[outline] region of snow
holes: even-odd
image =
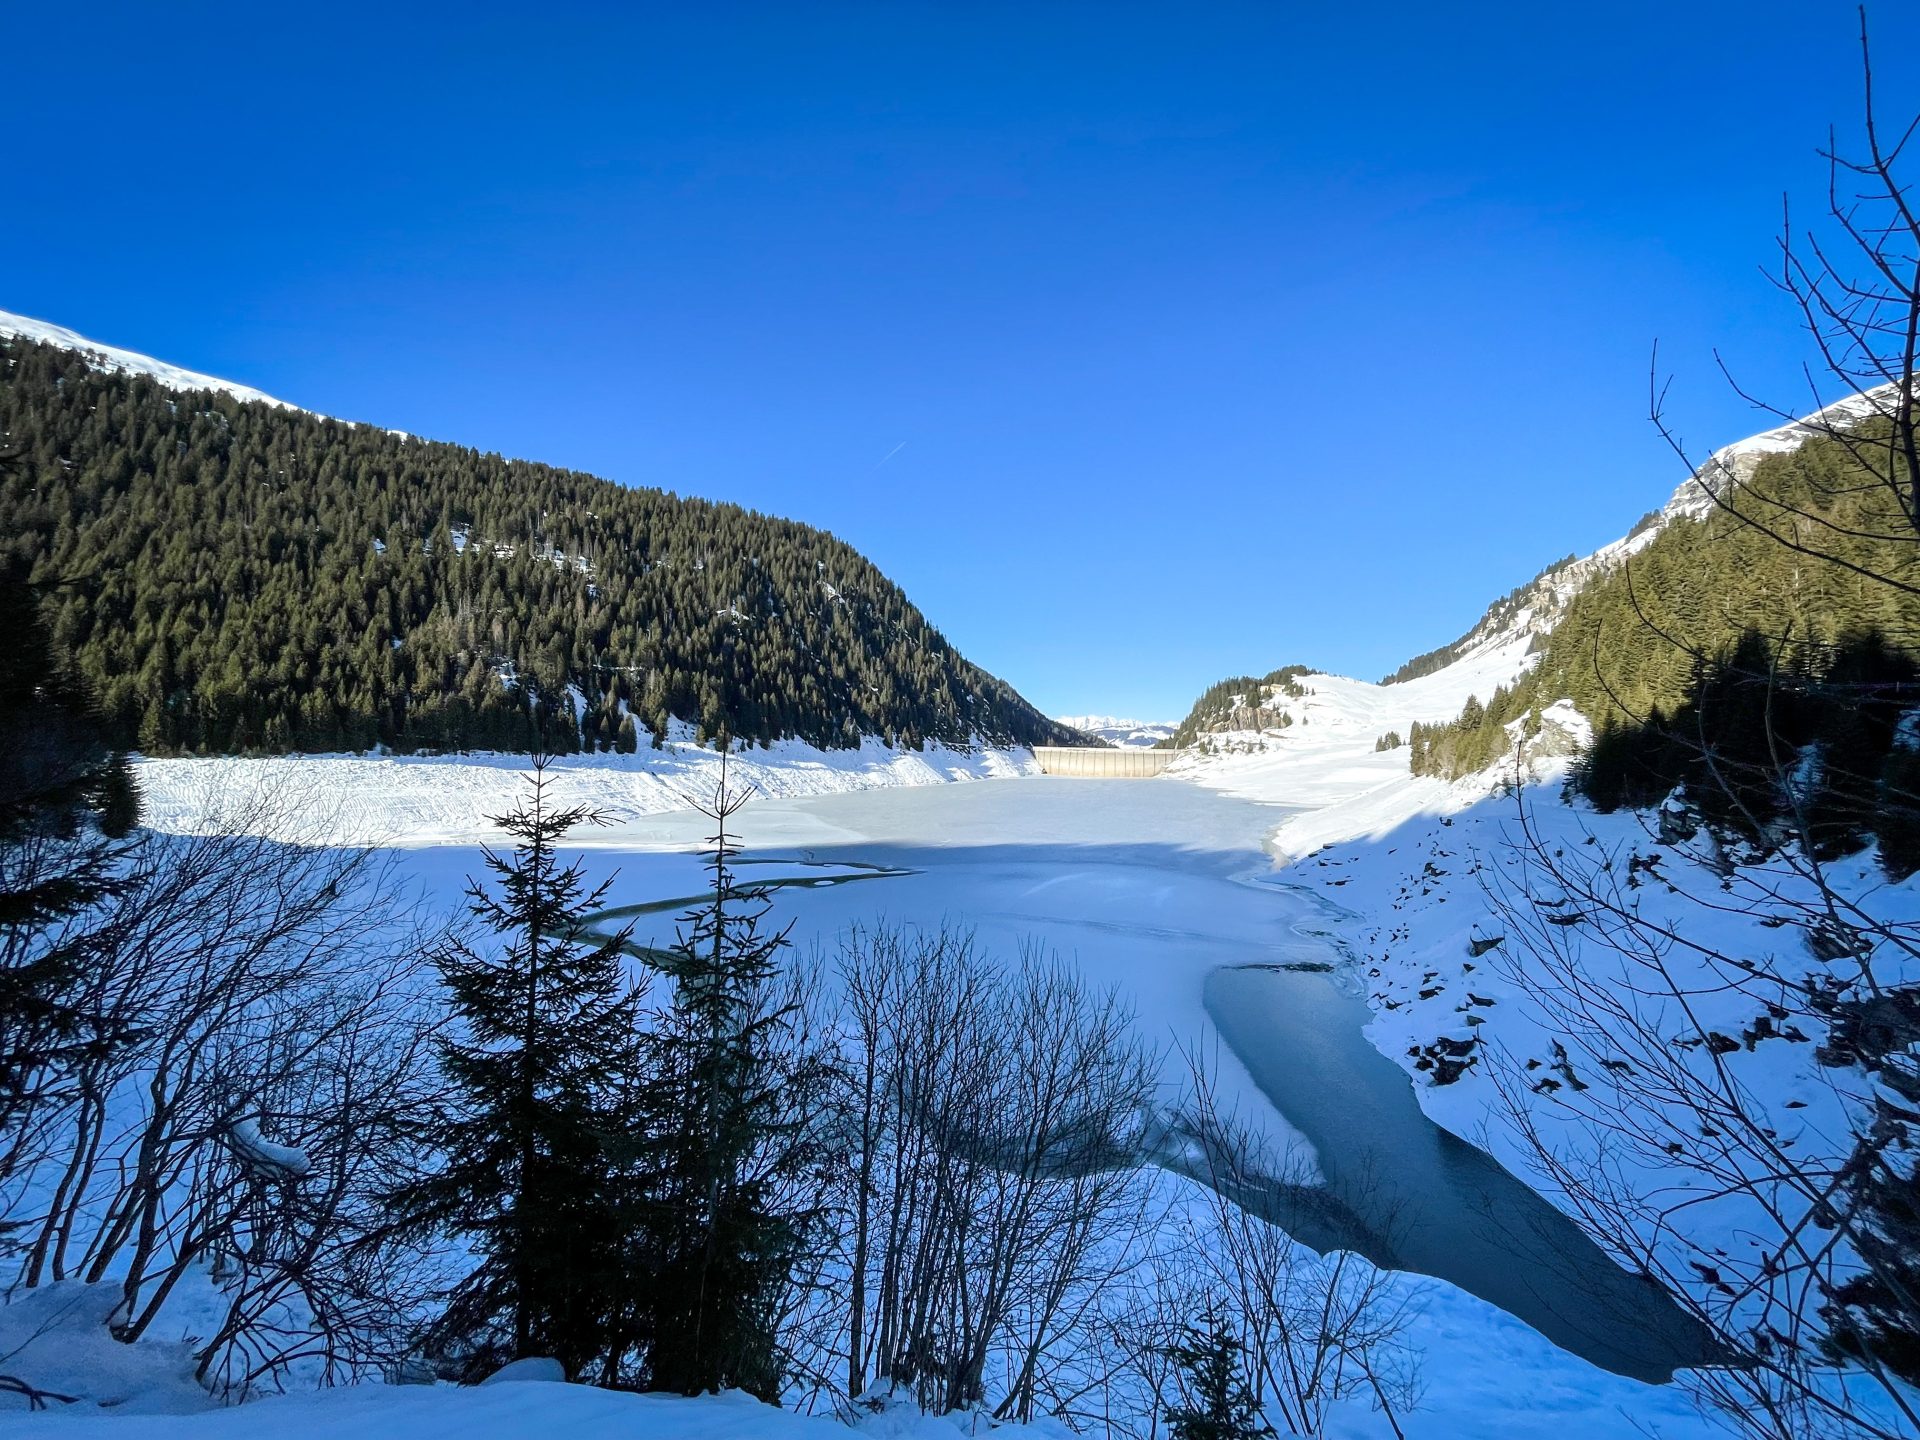
[[[61,1396],[86,1397],[72,1408],[53,1400],[49,1419],[68,1422],[85,1408],[106,1407],[124,1413],[174,1413],[204,1411],[212,1401],[194,1379],[192,1346],[176,1335],[165,1339],[156,1337],[130,1347],[111,1338],[106,1326],[122,1297],[119,1287],[110,1283],[92,1285],[67,1281],[15,1292],[0,1309],[0,1373],[28,1378],[36,1388]],[[11,1433],[32,1422],[21,1414],[25,1400],[0,1393],[0,1414]]]
[[[473,1387],[368,1385],[266,1399],[230,1409],[190,1415],[88,1416],[59,1413],[8,1417],[8,1433],[26,1437],[60,1437],[64,1440],[511,1440],[531,1440],[560,1435],[579,1440],[821,1440],[846,1430],[832,1421],[785,1412],[738,1393],[696,1399],[620,1393],[579,1385],[513,1383]]]
[[[142,354],[97,342],[59,325],[0,310],[0,337],[17,337],[83,352],[97,369],[146,376],[166,388],[178,391],[220,391],[242,401],[257,401],[292,411],[299,408],[248,386],[178,367]]]
[[[311,1168],[307,1154],[298,1148],[274,1143],[262,1135],[257,1122],[250,1120],[240,1120],[229,1126],[227,1138],[235,1152],[249,1169],[274,1179],[290,1180],[304,1177]]]
[[[529,1356],[510,1362],[479,1383],[486,1386],[533,1383],[565,1383],[568,1378],[564,1368],[559,1361],[549,1357]]]
[[[1216,753],[1190,751],[1168,769],[1172,776],[1259,803],[1288,805],[1300,812],[1279,823],[1270,841],[1276,858],[1297,859],[1335,840],[1382,834],[1415,815],[1458,809],[1485,794],[1492,781],[1481,778],[1458,785],[1409,775],[1407,749],[1375,750],[1376,741],[1391,731],[1405,739],[1412,723],[1453,720],[1471,696],[1486,701],[1498,686],[1512,683],[1534,663],[1527,635],[1513,635],[1502,644],[1478,648],[1450,666],[1423,677],[1390,686],[1316,672],[1298,678],[1307,695],[1285,701],[1294,723],[1283,730],[1228,732],[1210,737]]]
[[[291,798],[298,807],[298,836],[304,843],[382,845],[394,848],[477,843],[496,834],[490,818],[511,808],[523,794],[524,755],[477,754],[453,756],[293,756],[262,758],[138,759],[135,764],[147,823],[166,832],[189,832],[202,828],[221,807],[220,796],[271,788]],[[853,750],[823,750],[792,739],[729,754],[729,780],[766,797],[818,795],[865,789],[931,785],[1038,773],[1030,751],[1018,748],[929,746],[919,751],[891,748],[871,736]],[[578,755],[557,761],[550,773],[557,804],[589,806],[611,822],[606,830],[582,832],[591,844],[620,844],[644,818],[681,810],[710,796],[719,776],[721,754],[693,742],[689,728],[676,723],[661,751],[643,745],[636,754]]]

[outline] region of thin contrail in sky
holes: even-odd
[[[869,474],[875,473],[903,449],[908,442],[903,440],[891,450],[870,470]]]

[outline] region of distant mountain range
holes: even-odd
[[[1101,715],[1056,717],[1058,723],[1120,748],[1148,748],[1171,739],[1176,727],[1173,723],[1144,721]]]

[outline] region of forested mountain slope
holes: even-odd
[[[1823,674],[1832,663],[1881,665],[1883,654],[1920,656],[1920,546],[1886,509],[1887,488],[1862,468],[1862,445],[1879,425],[1874,396],[1866,393],[1723,448],[1623,537],[1586,556],[1562,558],[1501,598],[1459,639],[1414,658],[1375,686],[1309,672],[1303,666],[1219,682],[1198,698],[1178,742],[1191,745],[1204,736],[1260,732],[1271,746],[1280,729],[1308,719],[1307,708],[1285,702],[1305,689],[1338,699],[1320,723],[1336,719],[1350,732],[1374,725],[1383,751],[1407,744],[1412,773],[1451,781],[1483,770],[1541,727],[1543,713],[1578,713],[1602,732],[1688,704],[1703,673],[1754,631],[1770,659],[1809,676]],[[1794,519],[1827,558],[1798,552],[1767,531]],[[1470,690],[1466,708],[1433,713],[1432,699]],[[1309,738],[1288,730],[1284,744],[1297,750]],[[1549,741],[1564,750],[1569,735]]]
[[[1598,727],[1639,723],[1658,713],[1670,715],[1693,697],[1705,673],[1750,635],[1761,662],[1808,673],[1822,673],[1846,641],[1870,634],[1896,652],[1920,652],[1920,548],[1884,515],[1885,493],[1840,439],[1820,434],[1756,458],[1721,507],[1709,502],[1669,516],[1627,562],[1596,569],[1568,600],[1543,638],[1537,663],[1515,683],[1484,696],[1450,724],[1424,727],[1411,739],[1413,771],[1451,778],[1483,769],[1512,747],[1511,725],[1526,729],[1555,700],[1568,699]],[[1829,558],[1796,552],[1767,532],[1788,514]]]
[[[1313,672],[1305,665],[1288,665],[1275,670],[1262,677],[1238,676],[1217,681],[1198,697],[1189,712],[1172,734],[1172,744],[1179,749],[1192,746],[1209,734],[1230,731],[1279,729],[1291,725],[1294,718],[1285,701],[1302,699],[1307,694],[1299,678]]]
[[[157,373],[33,338],[0,329],[0,445],[13,457],[0,476],[0,557],[24,564],[48,598],[58,640],[101,701],[117,741],[152,754],[364,750],[631,749],[666,733],[670,719],[760,742],[789,736],[834,749],[877,735],[892,744],[1047,743],[1077,738],[958,653],[873,564],[826,532],[742,509],[346,423],[220,389],[175,389]]]

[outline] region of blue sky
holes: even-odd
[[[870,555],[964,651],[1048,709],[1174,717],[1214,678],[1296,662],[1374,677],[1465,629],[1489,600],[1555,558],[1617,536],[1681,478],[1645,419],[1649,346],[1677,373],[1672,410],[1689,439],[1716,445],[1764,425],[1714,374],[1716,345],[1751,385],[1794,402],[1806,346],[1763,275],[1785,190],[1818,202],[1826,128],[1858,120],[1856,18],[1846,3],[1425,4],[1205,5],[5,6],[0,26],[11,82],[0,305],[339,415],[785,514],[832,530]],[[1920,103],[1920,6],[1872,7],[1886,109]]]

